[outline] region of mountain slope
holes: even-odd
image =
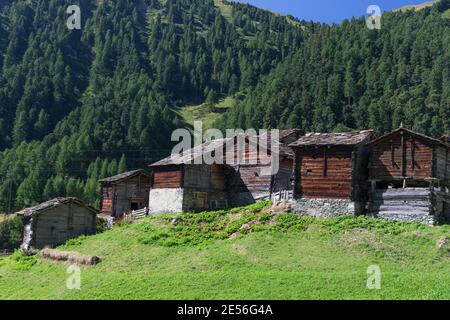
[[[258,204],[251,207],[236,209],[229,212],[212,212],[177,216],[179,223],[175,226],[170,223],[174,217],[169,215],[155,216],[134,224],[124,225],[97,235],[72,240],[60,249],[99,256],[103,259],[98,265],[81,267],[81,290],[68,290],[66,286],[67,276],[67,264],[47,261],[39,257],[22,257],[17,253],[9,258],[0,258],[0,299],[220,299],[427,299],[450,299],[448,285],[450,278],[450,270],[448,245],[438,249],[437,242],[450,232],[449,226],[431,227],[408,223],[396,223],[365,217],[343,217],[324,220],[290,214],[270,215]],[[381,269],[381,290],[370,290],[367,286],[372,270]],[[249,229],[244,226],[250,221],[257,221]]]
[[[12,1],[10,6],[2,7],[0,25],[1,70],[0,75],[0,151],[6,149],[0,155],[0,207],[9,211],[59,195],[78,196],[92,203],[97,199],[97,179],[129,167],[141,167],[168,154],[172,144],[170,140],[171,132],[176,128],[185,125],[177,114],[181,106],[198,104],[250,89],[290,53],[298,49],[312,25],[295,23],[290,19],[261,10],[251,6],[213,0],[155,0],[81,1],[82,30],[69,30],[66,26],[68,0],[39,0],[30,2]]]
[[[431,7],[437,2],[440,0],[435,0],[433,1],[429,1],[416,5],[410,5],[404,6],[400,8],[393,10],[394,12],[399,11],[405,11],[412,10],[416,11]]]
[[[372,128],[382,134],[404,121],[406,126],[434,136],[450,130],[450,88],[449,81],[450,42],[449,21],[441,15],[450,8],[448,0],[442,0],[431,9],[385,14],[381,31],[367,30],[364,19],[353,19],[336,26],[306,23],[271,13],[251,6],[223,0],[126,0],[108,1],[82,0],[82,30],[69,31],[66,26],[68,0],[10,1],[0,11],[0,210],[11,211],[57,196],[77,196],[93,204],[98,200],[98,178],[146,165],[169,154],[172,144],[170,137],[174,128],[185,127],[200,114],[205,114],[209,125],[221,114],[216,126],[223,128],[250,127],[258,128],[281,127],[298,127],[313,131],[363,129]],[[231,108],[213,108],[228,97],[235,97]]]
[[[238,103],[215,124],[220,127],[299,127],[311,131],[372,129],[381,134],[399,126],[401,122],[413,129],[434,136],[450,131],[450,21],[442,17],[442,13],[450,7],[450,1],[442,1],[431,9],[412,12],[384,13],[381,30],[368,30],[363,19],[347,21],[338,26],[320,28],[306,40],[298,52],[290,56],[270,74],[261,81],[253,92]]]

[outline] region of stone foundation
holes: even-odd
[[[300,215],[327,218],[349,215],[355,215],[355,209],[357,206],[354,201],[345,199],[325,199],[305,198],[294,200],[291,201],[292,211]]]
[[[173,189],[150,189],[149,212],[153,214],[168,213],[179,213],[183,212],[183,198],[184,190],[181,188],[177,188]]]

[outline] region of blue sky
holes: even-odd
[[[359,17],[366,15],[366,12],[369,5],[378,5],[382,11],[390,10],[404,6],[426,2],[426,0],[237,0],[241,2],[247,3],[279,13],[292,15],[301,19],[330,23],[334,22],[338,23],[347,18],[351,18],[352,16]]]

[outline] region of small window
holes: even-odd
[[[195,205],[196,209],[206,209],[207,199],[207,193],[201,192],[196,192],[194,193]]]

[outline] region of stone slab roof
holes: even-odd
[[[151,175],[144,170],[142,169],[138,169],[140,170],[135,170],[123,173],[110,177],[99,180],[100,183],[117,183],[129,178],[133,177],[139,174],[143,174],[148,176],[149,178],[150,176]]]
[[[289,145],[291,147],[314,146],[354,146],[369,140],[369,138],[374,137],[374,132],[369,130],[365,131],[360,131],[344,133],[309,133],[301,137],[296,141]]]
[[[20,216],[28,217],[43,211],[65,204],[69,203],[73,203],[86,208],[96,214],[98,213],[98,210],[93,207],[86,204],[82,201],[77,198],[71,197],[60,197],[45,202],[35,206],[24,209],[16,213],[19,217]]]
[[[186,151],[183,154],[170,156],[150,165],[150,167],[156,167],[174,165],[186,164],[190,164],[194,162],[194,160],[203,156],[203,154],[211,154],[211,152],[218,150],[223,147],[228,143],[233,141],[235,137],[228,138],[218,139],[208,142],[196,147]],[[288,146],[280,142],[278,145],[280,155],[293,156],[292,151],[288,147]],[[280,140],[284,139],[290,136],[299,132],[299,129],[292,129],[290,130],[280,130]],[[265,138],[269,135],[267,147],[270,150],[272,146],[271,145],[270,132],[266,132],[268,133],[258,136],[258,138]]]

